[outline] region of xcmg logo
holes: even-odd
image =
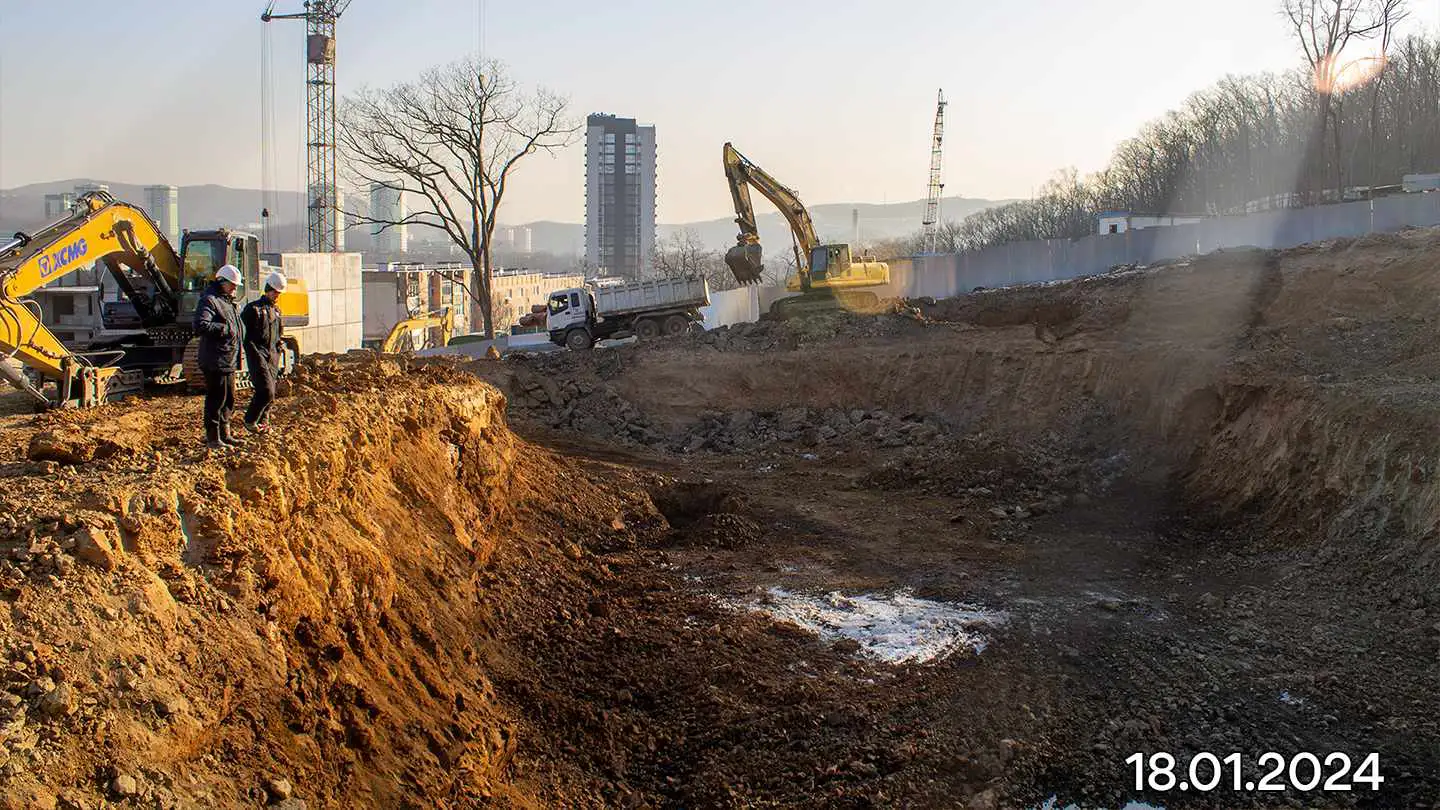
[[[54,252],[40,257],[39,262],[42,280],[47,279],[65,270],[69,265],[85,256],[88,251],[87,241],[83,238]]]

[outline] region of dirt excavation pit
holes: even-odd
[[[756,325],[617,349],[464,362],[366,356],[310,358],[275,405],[275,438],[220,457],[196,447],[199,401],[171,396],[79,412],[5,416],[0,436],[0,807],[1072,807],[1433,807],[1440,798],[1436,470],[1438,234],[1417,232],[1275,253],[1228,253],[1090,280],[903,305],[887,314]],[[1267,752],[1379,756],[1383,785],[1342,792],[1135,789],[1132,754],[1241,755],[1254,779]]]

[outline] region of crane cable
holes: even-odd
[[[274,137],[274,91],[272,26],[262,22],[261,55],[261,181],[262,211],[268,211],[270,216],[262,221],[268,242],[268,220],[275,218],[274,199],[275,172]],[[267,249],[273,249],[272,245],[267,245]]]

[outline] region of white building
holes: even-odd
[[[45,222],[55,222],[68,213],[75,203],[76,195],[69,192],[54,194],[46,194],[44,200]]]
[[[634,119],[623,119],[607,114],[592,114],[587,117],[586,154],[586,261],[588,266],[612,275],[641,278],[649,271],[656,241],[656,172],[657,156],[655,127],[638,125]]]
[[[530,227],[507,227],[503,231],[501,240],[508,249],[520,254],[529,254],[533,252],[533,233]]]
[[[178,195],[178,187],[171,185],[152,185],[145,188],[146,202],[145,207],[147,212],[156,222],[161,232],[178,249],[181,235],[179,218]]]
[[[1101,235],[1124,233],[1128,231],[1197,223],[1207,218],[1201,215],[1167,214],[1147,214],[1124,211],[1104,211],[1097,216],[1097,233]]]
[[[370,188],[370,218],[391,221],[401,221],[406,217],[407,211],[403,191],[375,182]],[[372,224],[373,250],[382,259],[388,259],[405,254],[408,250],[408,226]]]

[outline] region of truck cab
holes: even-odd
[[[550,295],[547,305],[546,325],[552,342],[575,349],[589,348],[593,343],[592,331],[595,309],[593,297],[589,290],[584,288],[569,288],[556,291]]]

